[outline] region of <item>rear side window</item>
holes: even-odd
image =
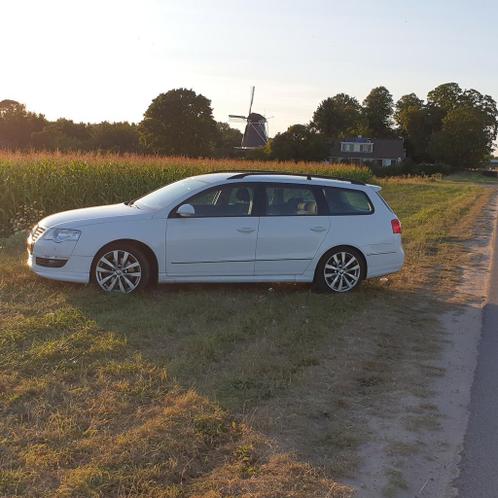
[[[273,186],[265,188],[266,200],[266,215],[271,216],[305,216],[318,215],[317,202],[312,189],[307,187],[303,187],[299,185],[293,186],[288,185],[284,186]]]
[[[362,191],[349,189],[330,187],[325,187],[323,190],[327,203],[330,215],[355,215],[370,214],[374,211],[373,206],[367,195]]]

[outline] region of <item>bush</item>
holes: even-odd
[[[374,175],[378,177],[405,176],[422,176],[445,175],[450,174],[453,170],[451,166],[441,163],[416,163],[408,158],[402,163],[398,165],[385,167],[377,166],[371,168]]]

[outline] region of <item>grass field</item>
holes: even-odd
[[[467,258],[464,242],[474,236],[477,221],[493,192],[490,188],[463,182],[400,179],[382,182],[384,194],[402,219],[407,263],[402,273],[386,280],[369,281],[351,295],[329,296],[312,293],[306,285],[212,285],[164,286],[136,296],[102,295],[90,287],[44,281],[29,274],[24,265],[23,234],[0,239],[0,496],[77,496],[218,497],[239,496],[264,497],[351,496],[351,489],[340,482],[358,470],[358,446],[371,438],[367,423],[370,413],[393,416],[398,396],[408,393],[418,400],[409,422],[418,430],[423,430],[431,377],[442,374],[432,366],[444,339],[436,321],[437,312],[451,305],[451,291]]]

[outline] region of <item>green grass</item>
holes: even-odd
[[[468,183],[470,181],[474,183],[493,186],[498,184],[498,177],[494,177],[486,176],[477,171],[468,172],[458,173],[453,174],[448,177],[449,180],[457,182],[464,182]]]
[[[354,476],[358,463],[358,446],[369,439],[368,414],[395,415],[397,397],[407,393],[418,397],[423,407],[435,372],[432,365],[445,338],[436,323],[436,313],[449,306],[449,293],[465,260],[464,241],[472,237],[475,222],[492,192],[472,184],[410,179],[383,182],[385,196],[399,214],[403,223],[407,265],[403,272],[384,281],[369,281],[356,292],[343,296],[320,295],[301,285],[168,285],[134,296],[104,295],[89,287],[45,281],[30,274],[24,266],[23,234],[0,240],[0,495],[13,496],[259,496],[263,497],[350,496],[351,489],[338,483],[343,476]],[[408,422],[417,430],[431,430],[426,417],[437,420],[437,413],[411,413]]]

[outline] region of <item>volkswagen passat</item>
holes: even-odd
[[[363,279],[400,271],[404,258],[399,220],[379,193],[380,187],[352,180],[343,180],[324,177],[265,172],[222,172],[191,177],[168,185],[134,201],[111,205],[66,211],[46,217],[33,228],[28,239],[28,265],[37,275],[56,280],[85,283],[94,282],[104,291],[133,292],[155,282],[313,282],[318,289],[330,292],[347,292],[358,286]]]

